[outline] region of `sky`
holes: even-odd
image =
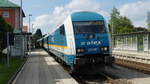
[[[62,23],[69,14],[76,11],[93,11],[99,13],[104,16],[107,22],[110,18],[110,14],[113,7],[115,6],[119,11],[122,16],[125,16],[129,18],[132,22],[134,26],[139,27],[147,27],[146,21],[147,17],[147,12],[150,11],[150,0],[22,0],[23,2],[23,9],[25,13],[26,17],[25,19],[24,17],[24,25],[28,25],[29,23],[29,14],[32,14],[31,19],[31,24],[33,24],[33,28],[30,30],[34,32],[39,28],[41,29],[43,34],[47,34],[56,29],[56,25],[57,26]],[[19,5],[21,0],[9,0]]]

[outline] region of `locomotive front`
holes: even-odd
[[[83,66],[91,64],[97,65],[95,64],[111,64],[113,60],[111,55],[110,42],[108,30],[105,22],[103,17],[100,15],[96,13],[90,12],[82,12],[80,13],[74,13],[72,16],[72,21],[74,34],[76,50],[76,54],[75,65]]]

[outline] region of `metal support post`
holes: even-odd
[[[22,37],[22,54],[21,58],[22,60],[25,54],[23,53],[25,52],[24,47],[24,34]]]
[[[148,56],[150,56],[149,54],[150,52],[150,33],[148,33],[148,38],[147,36],[148,42]]]
[[[20,2],[21,7],[20,8],[20,29],[22,33],[23,31],[22,26],[23,28],[23,23],[22,10],[22,0]]]
[[[10,67],[10,62],[9,64],[10,58],[9,57],[10,53],[9,48],[9,32],[7,32],[7,66]]]
[[[29,55],[31,55],[31,36],[29,36]]]
[[[111,34],[112,32],[112,41],[111,39],[112,43],[112,52],[114,48],[114,35],[113,37],[114,32],[113,25],[113,21],[111,26],[112,28]]]

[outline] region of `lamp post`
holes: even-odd
[[[32,34],[34,29],[34,24],[32,24]]]
[[[32,18],[30,18],[32,15],[33,14],[29,14],[29,31],[30,33],[30,19]]]
[[[29,55],[31,55],[31,44],[32,46],[31,41],[31,35],[29,38]],[[30,18],[32,15],[33,14],[29,14],[29,34],[30,32],[30,19],[32,18]]]

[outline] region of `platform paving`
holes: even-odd
[[[13,84],[79,84],[68,74],[69,73],[65,71],[62,67],[62,66],[57,63],[51,56],[47,54],[44,50],[39,49],[37,50],[36,50],[32,52],[31,51],[31,55],[28,59],[19,77],[17,78],[15,83]]]

